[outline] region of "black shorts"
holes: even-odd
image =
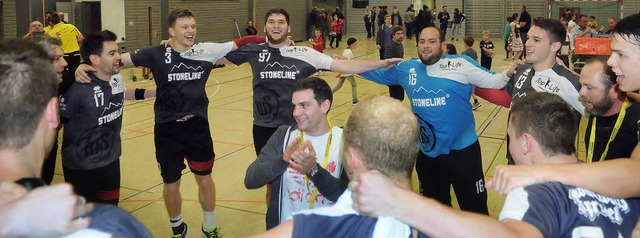
[[[83,170],[71,169],[63,166],[63,169],[65,181],[72,184],[76,193],[85,197],[88,202],[95,202],[112,204],[117,206],[119,200],[120,190],[120,165],[119,159],[109,164],[99,168],[88,170]]]
[[[155,125],[154,137],[156,152],[156,157],[161,174],[164,183],[172,183],[177,181],[181,178],[182,170],[186,168],[183,160],[186,159],[190,169],[194,174],[201,175],[207,175],[211,174],[215,159],[215,155],[208,121],[204,118],[194,117],[190,119],[182,122],[174,121]]]
[[[434,199],[446,205],[451,206],[450,186],[452,186],[455,192],[456,197],[461,210],[469,211],[488,215],[487,198],[487,192],[484,186],[484,175],[483,171],[480,145],[477,140],[476,142],[467,147],[460,150],[451,150],[449,154],[440,155],[434,158],[419,152],[416,162],[416,170],[420,183],[421,193],[426,196]]]

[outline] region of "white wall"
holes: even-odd
[[[115,33],[118,37],[118,43],[122,42],[122,38],[126,36],[125,21],[125,5],[124,0],[75,0],[75,2],[101,2],[101,12],[102,30],[109,30]]]

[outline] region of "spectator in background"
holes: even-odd
[[[337,15],[333,15],[333,20],[331,23],[331,27],[332,29],[330,34],[333,36],[335,33],[335,37],[329,37],[331,38],[330,45],[331,48],[334,48],[333,45],[334,39],[336,40],[336,44],[335,48],[340,48],[339,47],[340,42],[342,39],[342,33],[343,19],[339,18],[339,15],[335,14]]]
[[[474,44],[474,39],[472,35],[468,35],[463,38],[464,46],[465,50],[460,54],[465,55],[472,59],[477,63],[478,59],[478,55],[476,51],[472,48]],[[473,92],[471,96],[473,100],[472,109],[475,110],[481,107],[481,103],[478,101],[477,97]]]
[[[387,6],[380,6],[380,10],[378,14],[377,21],[378,19],[378,29],[381,30],[383,25],[385,24],[385,19],[388,14],[387,10]]]
[[[392,12],[391,19],[391,23],[393,26],[398,25],[402,27],[403,23],[401,15],[399,13],[399,9],[398,11],[397,6],[394,6]]]
[[[612,29],[614,28],[617,22],[617,20],[613,17],[609,16],[611,17],[608,17],[607,24],[609,25],[609,29],[606,31],[604,31],[604,26],[601,27],[599,31],[600,34],[611,34]]]
[[[447,43],[446,46],[446,50],[445,54],[453,54],[453,55],[457,54],[457,48],[455,47],[456,46],[450,43]]]
[[[329,24],[325,9],[321,8],[320,7],[316,25],[316,29],[320,29],[322,34],[321,34],[323,41],[323,48],[326,48],[326,38],[329,34],[328,29],[328,24]]]
[[[522,54],[524,48],[523,41],[520,35],[518,27],[519,17],[517,13],[512,14],[512,22],[510,23],[511,29],[511,33],[510,40],[509,44],[510,50],[509,54],[511,55],[516,52],[516,55],[512,58],[515,62],[515,60],[520,58]],[[511,63],[511,61],[508,62]]]
[[[454,11],[454,15],[452,29],[452,36],[451,40],[455,40],[453,39],[455,38],[457,42],[460,32],[461,24],[466,18],[466,17],[463,13],[462,14],[458,8],[455,8]]]
[[[75,80],[74,73],[81,61],[79,44],[83,39],[83,35],[74,25],[61,22],[61,17],[56,13],[52,13],[50,18],[53,25],[47,32],[47,27],[45,30],[51,37],[58,38],[62,41],[62,47],[64,54],[64,59],[68,64],[67,69],[63,73],[63,81],[60,87],[60,94],[63,94],[71,85]]]
[[[492,41],[490,41],[490,35],[489,31],[486,30],[482,32],[482,40],[479,45],[481,50],[481,56],[480,60],[481,66],[487,69],[487,70],[491,70],[492,60],[494,56],[494,49],[495,47]]]
[[[399,58],[404,58],[404,50],[402,42],[404,37],[404,32],[402,26],[396,25],[391,28],[392,35],[392,39],[385,45],[384,50],[384,59]],[[404,101],[404,89],[399,85],[388,85],[389,91],[389,96],[400,101]]]
[[[388,15],[383,19],[385,24],[380,27],[380,30],[377,37],[376,38],[376,47],[379,49],[380,59],[384,59],[385,52],[385,48],[384,48],[387,44],[392,38],[391,21],[391,17],[392,16]]]
[[[512,18],[508,16],[506,19],[507,21],[504,28],[503,37],[504,49],[506,53],[505,59],[508,60],[510,59],[510,50],[508,46],[509,37],[511,32],[511,26],[510,24],[512,20]]]
[[[598,29],[598,24],[596,20],[595,16],[590,16],[588,21],[587,26],[591,28],[592,31],[596,31],[594,30]]]
[[[364,19],[365,28],[367,32],[367,40],[370,40],[372,36],[371,31],[371,18],[373,13],[372,12],[369,8],[369,6],[368,4],[365,8],[364,17],[363,21]]]
[[[378,7],[374,6],[371,12],[372,12],[370,19],[370,24],[372,35],[370,36],[374,37],[376,36],[375,31],[378,26],[376,23],[378,12],[377,13],[377,8]]]
[[[309,39],[313,39],[315,36],[316,25],[318,18],[318,9],[317,7],[313,7],[309,13],[309,30],[308,28],[309,34]]]
[[[577,24],[577,27],[575,27],[571,30],[571,34],[574,40],[577,38],[589,38],[593,37],[592,28],[588,26],[588,19],[586,15],[581,15]]]
[[[412,35],[414,34],[414,23],[416,16],[415,10],[413,8],[412,6],[408,7],[406,12],[404,22],[406,30],[405,33],[407,39],[412,39]]]
[[[447,11],[447,7],[445,4],[442,8],[442,11],[438,13],[437,17],[440,23],[440,30],[445,37],[446,39],[446,33],[448,25],[449,19],[450,19],[450,15]]]
[[[48,35],[44,30],[44,28],[42,22],[38,21],[34,21],[32,22],[31,22],[28,33],[24,35],[22,39],[27,39],[32,38],[39,35],[44,35],[48,36]]]
[[[419,39],[420,32],[425,28],[429,26],[431,21],[431,13],[426,5],[423,5],[422,10],[420,10],[414,21],[414,29],[416,45],[417,46]]]
[[[252,21],[250,20],[248,21],[247,22],[247,28],[245,29],[248,36],[249,35],[257,35],[257,30],[253,25]]]
[[[332,12],[331,16],[333,20],[333,17],[336,16],[340,19],[344,20],[345,18],[341,11],[339,7],[336,7],[334,12]]]
[[[528,33],[531,27],[532,21],[532,19],[530,15],[526,10],[526,6],[522,5],[520,8],[519,27],[520,28],[519,32],[524,48],[525,52],[526,50],[526,42],[528,39]],[[522,58],[526,58],[526,55],[521,55]]]

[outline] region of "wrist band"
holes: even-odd
[[[137,100],[144,100],[145,98],[144,94],[146,90],[147,89],[141,88],[136,88],[135,91],[134,96],[136,101]]]

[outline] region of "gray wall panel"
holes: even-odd
[[[132,51],[144,47],[149,46],[149,26],[148,7],[152,8],[152,33],[151,43],[159,43],[161,39],[161,31],[166,30],[161,28],[161,23],[166,17],[166,13],[161,13],[161,2],[156,0],[129,0],[125,2],[125,13],[126,35],[125,41],[120,45],[126,47],[127,51]],[[156,32],[159,34],[156,36]]]
[[[222,42],[232,40],[238,38],[238,34],[233,19],[237,20],[240,32],[242,33],[246,27],[246,22],[249,18],[247,9],[249,5],[247,0],[169,0],[169,12],[178,6],[190,9],[196,16],[198,26],[197,41],[209,41]]]
[[[366,39],[366,30],[364,26],[364,8],[352,8],[353,2],[352,0],[347,0],[343,11],[345,15],[346,29],[348,29],[347,34],[351,34],[364,35]],[[381,6],[386,5],[388,8],[387,12],[392,13],[392,6],[397,6],[401,16],[404,18],[404,15],[408,6],[412,4],[412,0],[371,0],[369,4],[371,9],[374,6]],[[419,9],[413,8],[416,9],[416,14]],[[333,11],[332,9],[329,13]]]
[[[2,12],[2,25],[3,23],[2,30],[3,38],[7,39],[10,38],[18,38],[17,31],[17,17],[16,0],[5,0],[1,2],[3,7]]]
[[[519,13],[520,6],[524,5],[527,7],[527,11],[531,16],[533,18],[548,16],[547,12],[548,6],[547,1],[537,0],[488,0],[484,1],[470,0],[464,0],[464,7],[469,21],[466,26],[467,28],[467,34],[471,34],[475,37],[481,37],[481,31],[486,30],[491,31],[491,38],[501,38],[504,31],[505,24],[507,23],[506,18],[514,13]]]
[[[619,20],[620,12],[620,6],[618,2],[553,2],[551,10],[552,18],[559,19],[560,14],[559,9],[562,8],[580,8],[580,13],[589,16],[595,16],[598,23],[598,28],[604,25],[605,30],[609,28],[607,24],[607,20],[609,16],[612,16]]]

